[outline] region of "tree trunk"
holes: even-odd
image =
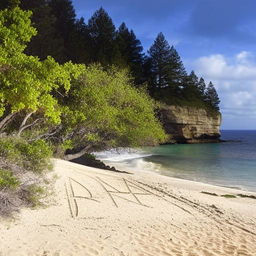
[[[0,131],[4,126],[4,125],[17,113],[11,113],[9,114],[0,121]]]
[[[82,156],[86,153],[88,153],[88,151],[92,146],[93,145],[88,145],[79,152],[74,154],[68,154],[64,156],[64,160],[70,161],[71,160],[78,158]]]
[[[27,128],[26,124],[28,120],[31,116],[32,114],[36,112],[37,111],[33,111],[33,112],[28,113],[23,120],[19,128],[19,130],[17,134],[17,135],[19,138],[23,130],[25,130]],[[29,125],[28,127],[30,127]]]

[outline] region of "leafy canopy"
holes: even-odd
[[[38,57],[30,56],[26,55],[23,51],[25,50],[27,42],[36,34],[36,30],[31,25],[30,18],[31,12],[22,10],[17,7],[10,9],[6,9],[0,12],[0,73],[0,118],[7,111],[14,113],[24,110],[29,111],[39,111],[43,113],[45,117],[56,123],[60,123],[60,110],[58,107],[57,100],[53,97],[52,92],[60,87],[64,87],[67,92],[70,87],[70,82],[72,77],[77,77],[79,74],[80,67],[69,63],[61,65],[55,62],[53,58],[49,57],[44,61],[40,61]]]
[[[77,137],[74,141],[79,144],[83,141],[84,145],[89,144],[100,144],[105,147],[118,146],[130,146],[153,145],[165,140],[166,136],[160,124],[156,118],[154,112],[154,102],[146,93],[135,88],[130,82],[130,78],[124,70],[119,70],[113,67],[106,72],[100,65],[94,65],[84,68],[81,76],[74,84],[70,91],[69,106],[70,114],[72,119],[76,116],[78,117],[76,125],[82,128],[76,133]]]

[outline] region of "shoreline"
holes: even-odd
[[[203,191],[220,195],[242,192],[238,190],[225,188],[207,184],[164,176],[146,171],[136,172],[129,174],[107,171],[55,159],[54,162],[55,166],[52,175],[58,175],[55,187],[55,193],[50,199],[51,203],[46,208],[32,209],[24,209],[10,221],[6,220],[0,222],[0,255],[103,255],[125,256],[182,255],[204,256],[213,255],[244,255],[251,256],[256,250],[256,201],[251,198],[231,198],[202,193]],[[256,192],[251,194],[256,196]]]
[[[246,193],[256,194],[256,187],[255,190],[250,190],[246,188],[241,185],[240,187],[235,187],[223,184],[219,184],[212,182],[202,181],[189,179],[184,177],[177,177],[163,174],[161,171],[149,170],[136,169],[135,171],[131,171],[132,167],[126,167],[124,163],[116,161],[102,160],[100,161],[104,162],[107,165],[112,166],[116,168],[121,171],[123,171],[135,173],[146,173],[144,174],[151,173],[156,174],[165,177],[175,179],[188,181],[202,184],[203,185],[208,185],[223,188],[231,189],[236,190],[241,192]],[[171,168],[174,170],[179,170],[177,169]],[[139,157],[136,159],[140,159]]]

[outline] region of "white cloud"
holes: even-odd
[[[193,68],[199,76],[203,76],[207,82],[212,81],[215,85],[221,99],[221,107],[223,114],[223,118],[227,117],[228,118],[232,117],[241,120],[248,118],[255,120],[255,127],[250,127],[256,129],[256,57],[251,53],[244,50],[233,57],[229,58],[223,55],[219,54],[201,57],[193,63]],[[248,128],[245,123],[243,128]]]

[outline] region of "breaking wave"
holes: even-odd
[[[128,171],[152,171],[156,172],[160,171],[161,167],[161,164],[154,163],[146,159],[151,156],[153,155],[138,149],[130,149],[118,148],[120,149],[108,150],[109,151],[95,152],[94,154],[96,157],[104,162],[109,165],[111,165],[121,170]]]

